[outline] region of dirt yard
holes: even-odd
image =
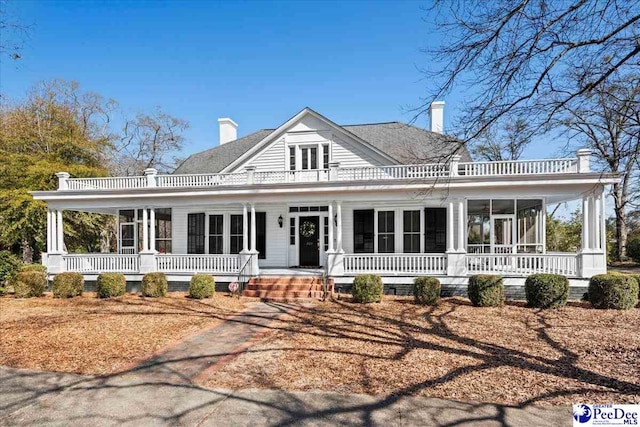
[[[226,316],[243,310],[243,301],[217,293],[212,299],[196,300],[190,299],[183,293],[172,293],[169,297],[153,299],[132,295],[106,300],[100,300],[90,293],[77,298],[67,299],[55,299],[50,296],[27,299],[17,299],[7,296],[0,298],[0,365],[41,370],[90,374],[106,374],[128,369],[134,362],[155,352],[203,328],[213,326]]]
[[[589,308],[587,304],[575,303],[558,310],[533,310],[515,302],[500,308],[475,308],[464,298],[446,298],[436,307],[415,306],[410,299],[395,298],[364,306],[342,301],[322,303],[311,307],[296,309],[260,342],[228,364],[213,368],[200,378],[205,386],[230,388],[272,388],[290,390],[321,390],[382,395],[405,394],[515,405],[589,403],[640,403],[640,310],[618,311],[600,311]]]

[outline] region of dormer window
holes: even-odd
[[[295,145],[289,146],[289,170],[309,170],[328,169],[330,156],[329,149],[329,144],[299,144]]]

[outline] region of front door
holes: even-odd
[[[315,267],[319,266],[319,223],[320,225],[319,216],[299,217],[299,263],[301,267]]]

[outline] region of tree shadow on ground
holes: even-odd
[[[552,338],[546,311],[535,311],[535,323],[529,326],[539,339],[558,353],[559,357],[548,357],[484,340],[464,336],[449,325],[448,319],[461,308],[471,304],[464,299],[451,299],[449,308],[441,312],[435,307],[425,309],[423,315],[424,325],[413,321],[415,306],[407,300],[393,301],[403,306],[399,317],[392,317],[382,311],[344,301],[333,302],[335,310],[325,305],[307,306],[268,304],[280,317],[275,323],[273,314],[252,312],[226,319],[225,325],[237,325],[262,331],[338,338],[399,347],[392,355],[382,355],[375,352],[355,352],[348,349],[327,349],[271,346],[264,350],[251,345],[242,352],[260,354],[269,351],[306,351],[318,353],[337,353],[373,359],[401,360],[415,350],[430,350],[471,358],[475,364],[456,367],[437,377],[415,382],[384,396],[350,396],[348,400],[337,394],[327,393],[309,398],[308,394],[281,390],[257,392],[213,390],[195,385],[195,377],[181,375],[180,364],[215,361],[240,354],[236,349],[176,358],[155,358],[125,372],[96,378],[54,374],[45,381],[39,381],[41,373],[17,370],[4,370],[0,381],[14,393],[0,405],[0,422],[8,425],[23,419],[14,417],[19,412],[42,410],[45,418],[36,420],[45,423],[87,424],[92,423],[148,423],[198,425],[230,419],[232,410],[245,411],[248,418],[268,413],[257,425],[295,425],[309,423],[356,425],[424,424],[446,426],[491,423],[502,425],[539,425],[554,419],[566,425],[570,411],[548,412],[529,406],[547,399],[562,396],[578,396],[582,393],[611,393],[634,398],[640,396],[640,384],[619,379],[580,367],[578,354]],[[510,367],[576,381],[584,387],[550,390],[513,405],[448,401],[412,397],[422,390],[444,384],[474,372],[488,372],[498,367]],[[208,312],[203,301],[203,306],[179,307],[191,315],[225,319],[222,315]],[[177,375],[167,379],[149,374],[149,368],[165,367]],[[171,312],[176,307],[169,301],[157,301]],[[344,317],[343,310],[348,310],[351,315]],[[57,410],[50,413],[53,401]],[[362,331],[363,322],[369,326]]]

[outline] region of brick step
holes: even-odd
[[[320,284],[303,284],[293,283],[295,284],[287,283],[273,283],[275,284],[253,283],[249,282],[244,289],[253,290],[257,290],[292,291],[322,291],[324,285]]]
[[[293,284],[322,284],[322,278],[310,278],[288,277],[259,277],[250,279],[249,283],[274,284],[290,283]]]
[[[248,289],[244,291],[243,296],[248,297],[255,297],[265,299],[280,298],[284,298],[292,300],[301,299],[321,299],[323,295],[323,291],[282,291],[260,290],[248,290]]]

